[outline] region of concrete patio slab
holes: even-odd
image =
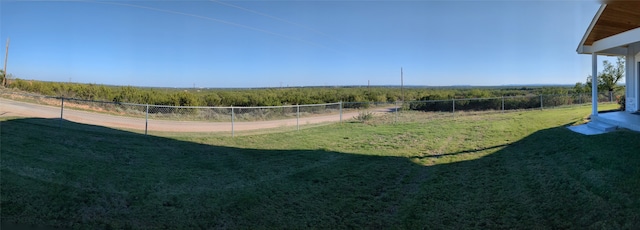
[[[605,131],[598,129],[593,128],[586,124],[581,124],[583,125],[572,126],[566,127],[569,129],[575,132],[586,135],[594,135],[606,133]]]
[[[592,116],[591,119],[592,121],[596,121],[628,129],[640,132],[640,115],[635,114],[627,112],[619,111],[621,112],[613,112],[601,113],[596,116]]]

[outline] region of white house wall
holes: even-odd
[[[640,60],[640,42],[636,42],[628,46],[626,58],[625,62],[626,66],[625,74],[626,94],[626,111],[633,112],[640,110],[638,101],[640,98],[640,73],[638,68]]]

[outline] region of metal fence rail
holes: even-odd
[[[390,116],[394,122],[403,121],[399,113],[414,111],[431,113],[435,116],[459,116],[473,112],[491,112],[502,113],[506,111],[538,109],[585,104],[591,104],[591,94],[512,96],[485,98],[455,98],[444,100],[439,100],[395,102],[342,102],[319,104],[272,106],[241,107],[233,106],[212,107],[206,106],[172,106],[85,100],[73,98],[44,96],[40,95],[10,92],[2,92],[0,95],[5,98],[59,107],[59,118],[82,123],[137,130],[144,130],[145,135],[150,131],[183,132],[230,132],[231,136],[236,136],[236,131],[247,130],[281,128],[288,128],[292,130],[299,130],[301,125],[314,124],[359,119],[365,113],[373,113]],[[613,102],[617,95],[602,93],[598,97],[598,102]]]

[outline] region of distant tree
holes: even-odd
[[[580,82],[578,82],[574,85],[573,89],[574,93],[579,94],[585,93],[589,91],[585,90],[587,89],[587,85]]]
[[[617,88],[617,83],[623,78],[625,70],[624,69],[625,65],[625,61],[623,57],[618,57],[615,66],[609,62],[607,60],[603,61],[604,70],[600,73],[598,77],[599,89],[610,91],[610,92]]]
[[[603,61],[604,70],[598,74],[597,81],[597,86],[599,91],[608,91],[610,99],[611,100],[611,94],[615,89],[619,87],[617,83],[623,78],[625,70],[624,69],[625,65],[625,61],[623,57],[618,57],[615,66],[607,60]],[[590,89],[592,86],[592,80],[593,78],[590,74],[587,80],[587,87]]]

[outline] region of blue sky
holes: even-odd
[[[572,84],[585,81],[591,70],[590,55],[577,55],[575,50],[599,6],[599,1],[470,1],[194,1],[4,1],[0,2],[0,37],[4,55],[7,36],[10,40],[8,71],[17,78],[26,79],[118,85],[165,87],[254,87],[364,85],[369,81],[373,85],[400,85],[400,67],[404,70],[405,85],[431,85]]]

